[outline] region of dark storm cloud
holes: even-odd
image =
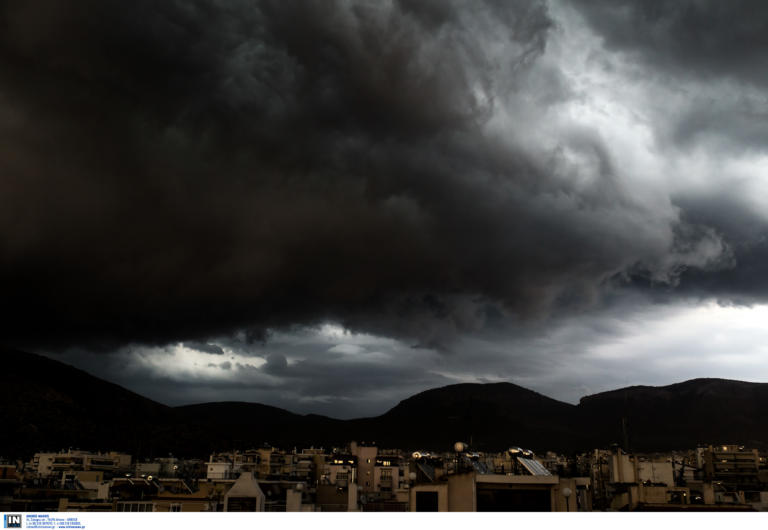
[[[730,78],[740,82],[749,82],[764,87],[768,82],[768,4],[758,0],[736,0],[729,2],[714,0],[659,0],[651,2],[641,2],[629,0],[579,0],[573,2],[591,25],[605,40],[606,47],[631,54],[653,68],[661,68],[673,78],[691,74],[711,82]]]
[[[588,1],[572,3],[588,24],[603,40],[603,48],[610,53],[619,53],[636,68],[634,81],[650,85],[645,111],[655,134],[658,148],[665,157],[709,155],[706,164],[695,164],[684,170],[699,179],[672,193],[671,200],[681,210],[681,218],[691,225],[711,227],[728,246],[730,264],[714,270],[683,269],[675,296],[716,297],[726,302],[753,303],[764,301],[768,293],[766,266],[768,258],[768,220],[765,216],[765,205],[754,199],[765,192],[753,183],[764,180],[765,155],[768,138],[768,101],[764,95],[768,84],[768,3],[746,0],[730,2],[699,0],[637,2],[621,1]],[[729,167],[730,160],[741,164],[740,168]]]
[[[521,318],[595,304],[605,286],[637,270],[656,281],[673,283],[682,267],[709,268],[727,250],[716,231],[681,222],[670,200],[642,197],[628,184],[603,135],[577,123],[550,124],[548,113],[572,93],[557,69],[539,64],[555,25],[544,2],[402,2],[386,3],[325,2],[48,2],[5,1],[0,12],[0,284],[4,297],[3,339],[23,345],[59,347],[70,344],[109,347],[128,342],[164,344],[176,340],[201,340],[245,328],[248,337],[265,340],[265,329],[332,319],[353,327],[440,348],[456,334],[500,318]],[[552,135],[552,146],[541,146],[535,135]],[[746,76],[746,65],[725,71]],[[275,359],[271,369],[292,371]]]
[[[692,196],[679,199],[679,204],[688,218],[695,222],[706,223],[711,226],[717,226],[724,239],[729,242],[733,257],[733,266],[705,273],[692,268],[680,276],[679,292],[701,297],[717,297],[725,301],[741,304],[751,304],[763,302],[768,294],[768,269],[768,221],[761,212],[745,207],[742,193],[737,189],[719,189],[716,193],[698,197]]]
[[[287,360],[285,356],[278,353],[274,353],[267,356],[266,363],[263,368],[264,371],[270,374],[275,375],[280,375],[285,373],[287,369]]]
[[[678,92],[681,96],[671,114],[657,117],[656,128],[662,129],[665,121],[670,120],[664,141],[686,148],[691,148],[713,141],[725,145],[729,152],[763,149],[768,139],[768,131],[765,118],[768,114],[764,91],[768,86],[768,5],[764,2],[748,0],[721,2],[714,0],[662,0],[653,2],[613,1],[579,1],[573,3],[588,24],[603,40],[606,50],[621,53],[638,66],[637,77],[654,79],[660,84]]]

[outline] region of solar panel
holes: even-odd
[[[424,474],[430,481],[434,482],[435,478],[435,472],[434,467],[422,461],[418,460],[416,462],[417,466]]]
[[[551,476],[551,474],[541,463],[536,460],[531,458],[517,457],[517,461],[529,472],[533,475],[538,476]]]
[[[473,460],[471,462],[472,466],[475,470],[477,472],[481,474],[488,474],[488,469],[485,463]]]

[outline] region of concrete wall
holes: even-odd
[[[639,493],[639,502],[665,504],[667,501],[667,486],[641,486],[638,491]]]
[[[302,499],[302,492],[297,490],[291,489],[286,489],[286,512],[297,512],[301,511]]]
[[[227,479],[232,477],[233,467],[231,463],[227,462],[210,462],[206,464],[207,474],[207,478],[217,480],[223,479]]]
[[[454,474],[448,477],[448,511],[471,512],[476,511],[476,498],[475,473]]]
[[[159,477],[161,468],[161,464],[154,462],[145,462],[141,463],[137,463],[135,469],[135,475],[140,476],[143,474],[147,475],[151,475]]]
[[[610,455],[609,465],[611,473],[611,481],[617,483],[638,483],[634,458],[631,458],[631,455],[624,453],[620,450],[618,452]]]
[[[674,480],[674,470],[671,462],[659,462],[646,461],[637,463],[638,479],[639,482],[644,482],[649,481],[653,483],[657,483],[664,484],[671,487],[675,485]]]

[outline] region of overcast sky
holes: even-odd
[[[51,355],[167,404],[239,399],[339,417],[379,414],[416,391],[460,381],[511,381],[562,400],[632,384],[665,384],[701,376],[768,382],[768,239],[768,4],[756,1],[444,1],[116,1],[8,0],[0,4],[0,280],[3,302],[0,332],[8,345]]]

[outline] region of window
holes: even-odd
[[[745,501],[748,503],[759,503],[760,501],[760,492],[758,491],[745,491],[744,493],[745,497]]]
[[[439,507],[438,494],[437,492],[423,491],[416,492],[416,512],[437,512]]]
[[[91,460],[91,465],[100,466],[114,466],[114,461],[110,460]]]
[[[181,503],[172,503],[171,502],[169,511],[172,512],[181,512]]]
[[[117,512],[154,512],[154,507],[153,503],[135,502],[118,502],[117,505]]]

